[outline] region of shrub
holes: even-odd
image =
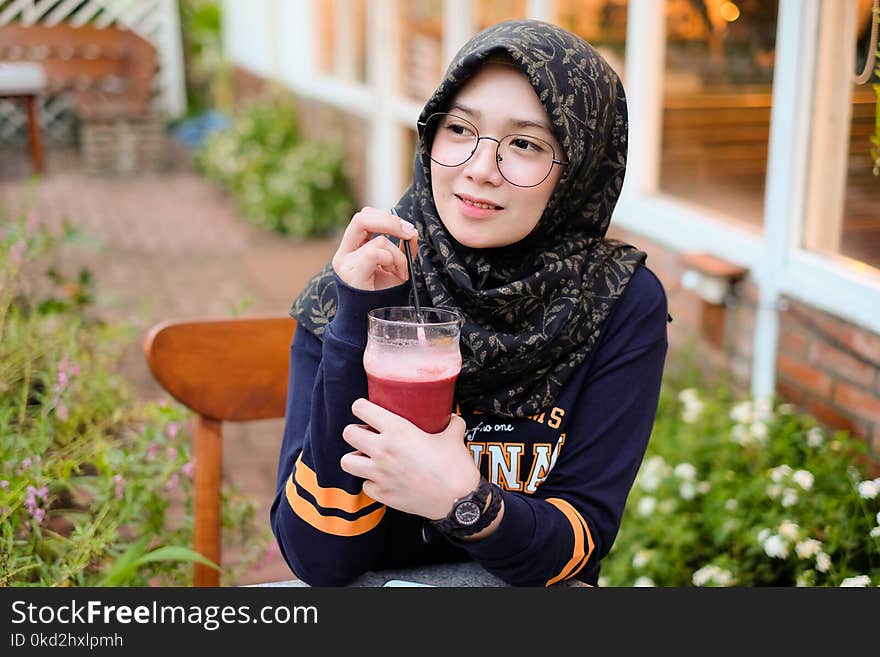
[[[195,155],[196,166],[206,175],[217,182],[229,192],[241,209],[247,220],[281,234],[305,237],[321,235],[343,226],[349,221],[354,209],[351,191],[343,170],[343,145],[337,140],[312,141],[303,139],[300,133],[294,103],[285,96],[276,93],[248,104],[226,129],[211,134]]]
[[[87,315],[92,277],[85,271],[70,280],[49,262],[63,242],[76,237],[76,230],[67,225],[62,240],[39,225],[33,213],[26,219],[3,221],[0,236],[0,586],[38,586],[181,585],[191,583],[191,562],[204,559],[190,548],[193,536],[191,506],[193,465],[185,429],[187,410],[167,401],[137,402],[124,381],[115,371],[125,345],[135,338],[132,328],[106,324]],[[222,511],[229,541],[261,548],[267,544],[253,529],[253,504],[227,487]],[[49,266],[50,277],[37,276],[39,267]],[[223,576],[236,577],[231,568]]]
[[[603,565],[602,584],[617,586],[803,586],[880,585],[880,479],[869,478],[864,441],[845,432],[829,433],[811,417],[798,413],[792,405],[758,399],[736,400],[723,385],[708,392],[664,382],[654,433],[626,507],[620,534]]]

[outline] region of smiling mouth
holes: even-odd
[[[478,208],[492,210],[502,210],[504,207],[493,204],[475,201],[461,196],[456,194],[455,196],[461,201],[467,205]]]

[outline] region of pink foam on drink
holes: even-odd
[[[445,429],[450,419],[456,380],[461,366],[461,359],[457,349],[426,346],[405,348],[389,348],[367,349],[364,356],[364,365],[367,375],[369,400],[407,419],[427,433],[437,433]]]

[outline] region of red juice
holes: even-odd
[[[407,379],[393,378],[367,373],[369,400],[390,411],[405,418],[427,433],[439,433],[448,426],[451,415],[455,384],[459,372],[448,376],[448,370],[436,372],[441,378],[430,378],[430,372],[420,372],[424,377]]]

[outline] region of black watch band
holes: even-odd
[[[489,482],[485,478],[481,478],[479,485],[473,492],[455,501],[451,511],[445,518],[432,522],[433,526],[440,532],[452,538],[460,538],[470,536],[479,532],[487,527],[495,520],[501,507],[502,497],[500,488],[496,485]]]

